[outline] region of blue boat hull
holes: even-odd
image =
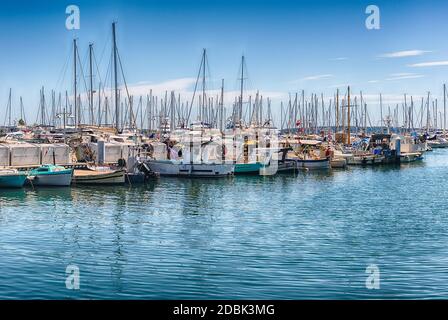
[[[0,175],[0,188],[19,188],[23,187],[24,184],[26,179],[26,175],[24,174],[15,174],[13,175]]]
[[[261,168],[262,168],[262,164],[258,162],[254,163],[239,163],[235,164],[234,170],[234,174],[242,175],[245,174],[257,174],[259,173]]]

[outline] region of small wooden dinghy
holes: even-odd
[[[73,184],[100,185],[104,185],[125,184],[125,170],[99,169],[93,169],[89,168],[84,170],[77,170],[79,169],[74,170],[73,180]]]

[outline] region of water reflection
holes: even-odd
[[[60,188],[43,188],[0,191],[0,271],[0,298],[164,298],[210,298],[283,299],[306,298],[448,297],[445,285],[448,280],[447,256],[448,190],[445,186],[448,172],[442,168],[448,158],[448,152],[435,152],[427,155],[425,163],[397,166],[351,167],[347,170],[315,171],[301,171],[270,176],[240,176],[221,179],[186,179],[166,178],[154,179],[145,185]],[[365,289],[365,267],[371,263],[378,264],[384,277],[384,285],[381,290],[373,292]],[[72,263],[80,266],[83,281],[80,292],[66,292],[64,281],[65,267]]]

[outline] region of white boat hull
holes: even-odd
[[[409,163],[421,160],[423,160],[423,157],[421,153],[402,153],[400,156],[400,163]]]
[[[156,160],[150,160],[146,162],[152,171],[158,173],[163,176],[177,176],[200,177],[218,177],[232,175],[234,170],[234,165],[230,164],[190,164],[174,163],[170,161]]]
[[[434,149],[435,148],[448,148],[448,142],[441,142],[437,141],[433,142],[432,141],[428,141],[428,146],[429,146]]]

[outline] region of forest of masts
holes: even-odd
[[[80,59],[77,40],[73,39],[73,51],[62,71],[60,80],[64,78],[69,68],[69,61],[72,60],[72,91],[50,90],[48,98],[45,88],[41,88],[37,117],[30,121],[26,117],[23,99],[19,98],[19,107],[13,107],[12,90],[10,89],[5,115],[4,126],[11,128],[18,125],[30,125],[59,128],[78,128],[84,125],[103,127],[114,127],[120,132],[124,130],[152,132],[174,130],[178,128],[188,128],[192,122],[201,123],[210,127],[223,130],[227,127],[241,128],[254,127],[276,127],[286,133],[293,133],[299,128],[304,133],[338,132],[349,130],[353,133],[394,129],[402,132],[446,130],[446,86],[443,84],[443,102],[441,107],[437,98],[432,98],[430,93],[416,101],[412,96],[403,95],[402,102],[393,106],[383,106],[381,93],[379,97],[379,121],[372,118],[362,92],[353,95],[348,86],[343,93],[338,89],[330,99],[322,94],[305,94],[305,91],[290,94],[287,102],[280,102],[280,108],[273,117],[270,99],[263,97],[258,91],[253,95],[245,93],[245,81],[247,77],[247,69],[243,55],[238,73],[239,93],[229,108],[225,103],[223,79],[219,90],[215,90],[212,94],[207,88],[207,54],[204,48],[192,96],[187,98],[174,91],[166,91],[162,96],[154,95],[151,89],[145,96],[135,97],[129,93],[120,56],[117,48],[114,22],[112,31],[113,39],[112,53],[104,79],[100,76],[99,67],[93,45],[90,43],[84,64]]]

